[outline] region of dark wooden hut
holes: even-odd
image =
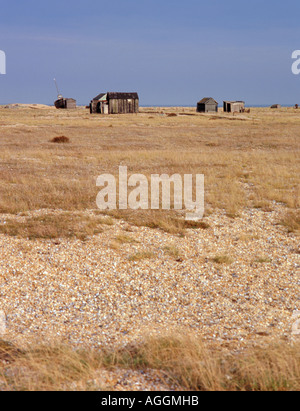
[[[277,104],[272,105],[270,108],[273,109],[277,109],[281,108],[281,105]]]
[[[218,102],[216,102],[213,98],[209,97],[208,98],[204,98],[197,103],[197,112],[201,113],[210,112],[218,112]]]
[[[115,92],[108,92],[106,93],[102,93],[95,97],[90,103],[90,113],[109,114],[118,114],[139,113],[139,97],[137,93]]]
[[[63,97],[57,99],[54,104],[57,109],[76,109],[76,100],[72,98],[63,98]]]
[[[243,101],[224,101],[223,104],[223,111],[229,113],[233,112],[232,113],[236,112],[241,113],[245,111],[245,102]]]

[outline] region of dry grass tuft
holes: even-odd
[[[171,257],[176,258],[174,259],[179,259],[181,256],[180,252],[176,246],[172,244],[171,245],[165,246],[163,249],[164,252]]]
[[[122,245],[126,244],[130,244],[137,243],[137,241],[128,235],[124,234],[121,234],[117,236],[110,242],[110,248],[114,250],[119,250]]]
[[[209,228],[210,228],[210,226],[207,222],[203,221],[185,221],[184,226],[185,224],[185,228],[196,229],[201,229],[205,230]]]
[[[64,136],[57,136],[59,137],[55,137],[50,141],[53,143],[63,144],[70,143],[70,139],[68,137]]]
[[[161,338],[153,338],[140,346],[128,350],[123,357],[123,363],[132,366],[147,367],[165,371],[170,378],[180,385],[183,389],[201,391],[284,391],[300,389],[300,362],[299,347],[286,345],[272,346],[267,349],[249,349],[241,354],[226,354],[219,351],[210,350],[199,340],[189,336],[172,336]]]
[[[0,339],[0,361],[3,363],[10,363],[15,361],[22,353],[22,351],[17,348],[12,344],[9,342]]]
[[[293,233],[298,234],[300,233],[300,210],[296,210],[294,211],[288,211],[284,216],[281,221],[281,224],[286,227],[289,233]]]
[[[65,345],[48,345],[42,344],[19,352],[14,357],[10,364],[7,363],[0,365],[0,376],[2,384],[2,389],[10,391],[33,391],[74,390],[74,383],[83,381],[83,385],[87,390],[89,386],[89,379],[93,377],[95,371],[103,365],[102,354],[89,350],[75,350]]]
[[[0,233],[21,238],[27,238],[31,240],[38,239],[55,239],[64,237],[67,238],[76,238],[81,240],[85,240],[90,236],[95,235],[103,231],[103,226],[111,222],[103,217],[84,216],[79,214],[63,212],[59,214],[47,215],[32,217],[26,217],[24,221],[17,221],[14,219],[7,219],[5,224],[0,225]]]
[[[124,234],[119,234],[121,235],[116,236],[115,241],[116,241],[121,244],[130,244],[138,242],[135,239],[128,235]]]
[[[146,259],[151,259],[155,257],[155,254],[153,252],[147,251],[140,251],[142,252],[138,252],[128,257],[129,261],[140,261]]]
[[[220,264],[224,264],[229,265],[233,263],[233,259],[227,255],[223,254],[225,255],[218,255],[212,258],[211,260],[215,263]]]
[[[138,226],[143,226],[154,229],[160,229],[170,234],[183,236],[185,233],[185,220],[179,217],[173,212],[157,210],[142,211],[138,210],[134,211],[130,210],[116,210],[108,212],[108,215],[118,219],[123,219],[133,225]]]
[[[272,259],[270,257],[264,256],[257,256],[257,258],[255,260],[256,263],[268,263],[272,262]]]
[[[266,348],[249,348],[240,353],[228,353],[205,346],[201,340],[188,335],[177,334],[163,337],[146,337],[144,342],[118,350],[106,349],[99,350],[85,349],[76,350],[62,344],[32,345],[26,349],[20,350],[10,344],[4,342],[0,344],[8,346],[11,353],[10,361],[1,361],[0,366],[0,373],[1,389],[14,391],[93,390],[102,390],[101,383],[95,380],[96,375],[101,375],[101,370],[113,370],[117,368],[136,370],[155,370],[163,372],[167,380],[176,385],[182,390],[195,391],[291,391],[300,390],[300,356],[299,345],[291,346],[287,344],[273,345]]]

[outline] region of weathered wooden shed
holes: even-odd
[[[210,112],[218,112],[218,102],[216,102],[213,98],[209,97],[208,98],[204,98],[197,103],[197,112],[201,113]]]
[[[100,94],[93,98],[90,103],[90,112],[91,114],[94,113],[104,114],[104,108],[106,105],[108,110],[107,97],[107,93],[100,93]]]
[[[90,113],[109,114],[118,114],[139,113],[139,98],[138,93],[134,92],[130,93],[124,92],[109,92],[105,93],[102,93],[97,96],[91,101],[90,106]]]
[[[279,104],[275,104],[270,107],[272,109],[277,109],[281,108],[281,105]]]
[[[57,109],[76,109],[76,100],[72,98],[58,98],[60,99],[56,100],[54,104]]]
[[[224,101],[223,104],[223,111],[229,113],[237,112],[241,113],[245,111],[245,102],[243,101]]]

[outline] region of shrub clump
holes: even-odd
[[[64,136],[58,136],[51,139],[52,144],[53,143],[63,144],[70,143],[70,139],[68,137]]]

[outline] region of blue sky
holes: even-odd
[[[79,104],[87,104],[98,93],[108,91],[138,91],[141,105],[195,105],[200,98],[211,96],[220,102],[233,99],[245,100],[247,104],[300,104],[300,77],[291,73],[291,53],[300,48],[300,0],[250,0],[246,2],[239,0],[105,0],[53,0],[49,1],[33,0],[0,0],[0,50],[5,51],[7,59],[7,75],[0,75],[0,104],[15,103],[34,103],[53,104],[57,94],[53,78],[57,79],[60,91],[66,97],[76,98]]]

